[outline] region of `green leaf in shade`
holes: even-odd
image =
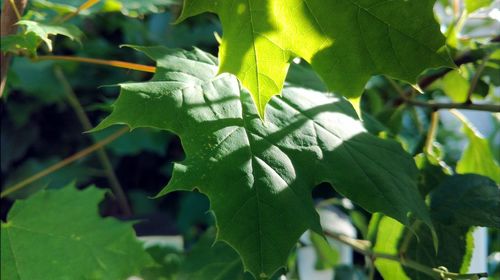
[[[419,238],[415,238],[415,233],[411,232],[401,224],[395,220],[384,216],[379,224],[376,242],[374,251],[378,253],[384,253],[399,256],[403,249],[406,258],[417,262],[431,268],[446,267],[449,271],[463,273],[467,273],[472,255],[473,245],[472,231],[470,227],[452,226],[445,226],[439,223],[435,223],[439,244],[437,254],[433,247],[433,238],[428,228],[420,226],[416,228],[416,234]],[[437,279],[421,272],[403,266],[398,262],[381,258],[377,258],[374,265],[385,279],[411,280],[434,280]]]
[[[457,175],[450,177],[443,181],[441,185],[431,193],[431,211],[433,219],[439,220],[442,223],[447,225],[480,226],[500,228],[500,188],[495,182],[486,177],[474,174],[467,174],[465,175]]]
[[[424,197],[428,194],[434,189],[438,187],[443,180],[453,173],[451,168],[442,161],[437,159],[431,155],[427,155],[422,153],[415,156],[414,158],[418,168],[420,169],[418,180],[418,186],[421,193]]]
[[[237,253],[229,246],[222,242],[215,243],[215,230],[212,228],[207,231],[187,255],[181,267],[176,279],[181,280],[200,280],[213,279],[250,280],[254,278],[249,273],[245,273],[243,269],[243,265]]]
[[[30,32],[26,34],[19,34],[3,36],[1,38],[1,50],[4,54],[9,52],[12,53],[17,54],[21,52],[26,52],[30,55],[34,56],[36,54],[36,50],[38,46],[40,41],[38,37],[35,33]]]
[[[81,191],[76,190],[72,185],[60,190],[41,191],[26,200],[17,201],[7,215],[7,222],[1,224],[1,278],[13,280],[20,279],[113,279],[122,280],[134,274],[138,274],[141,268],[154,263],[136,239],[131,223],[125,223],[109,218],[101,218],[98,214],[98,203],[103,199],[105,191],[90,187]]]
[[[434,0],[395,0],[391,1],[371,0],[362,1],[358,0],[286,0],[256,0],[210,1],[185,0],[182,13],[178,21],[205,12],[217,13],[223,25],[223,35],[219,53],[221,61],[219,72],[228,72],[237,76],[251,93],[260,116],[264,117],[265,106],[273,95],[280,95],[290,62],[294,57],[301,57],[313,67],[323,79],[330,90],[345,96],[355,98],[360,96],[367,81],[374,74],[385,74],[414,84],[418,75],[427,68],[446,66],[454,67],[445,47],[445,40],[434,17],[433,10]]]
[[[472,13],[481,8],[489,6],[493,1],[494,0],[465,0],[465,6],[466,10],[468,13]]]
[[[24,34],[33,33],[48,46],[49,51],[52,51],[52,41],[49,37],[49,35],[62,35],[80,43],[80,38],[84,35],[76,26],[69,24],[55,24],[43,23],[27,20],[20,20],[17,24],[24,26],[26,29]]]
[[[456,169],[457,173],[463,174],[468,173],[473,173],[489,177],[499,184],[500,182],[500,167],[493,156],[491,148],[487,139],[482,136],[475,128],[472,124],[462,117],[461,120],[464,126],[463,129],[469,141],[469,142],[462,155],[461,159],[458,161]]]
[[[121,84],[121,92],[112,112],[96,129],[101,129],[119,123],[128,124],[131,128],[151,127],[173,131],[180,136],[187,159],[175,165],[173,176],[168,185],[159,195],[164,195],[173,191],[198,189],[209,197],[219,230],[217,239],[227,241],[242,257],[245,269],[260,277],[268,277],[285,264],[289,253],[302,233],[309,229],[322,233],[310,192],[318,183],[329,182],[341,193],[370,212],[383,212],[408,225],[410,213],[430,225],[430,218],[416,186],[417,171],[412,158],[394,141],[380,139],[366,132],[351,105],[345,100],[330,94],[296,88],[286,89],[281,96],[271,101],[266,122],[261,121],[249,93],[240,86],[236,78],[229,74],[217,76],[217,62],[214,57],[199,50],[190,51],[172,50],[160,47],[134,47],[157,61],[157,71],[152,80],[148,82]]]

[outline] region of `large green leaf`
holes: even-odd
[[[24,201],[17,201],[8,214],[6,223],[1,223],[1,279],[23,279],[113,279],[122,280],[134,274],[138,274],[141,268],[153,262],[136,239],[134,232],[130,223],[122,223],[110,218],[103,219],[99,216],[97,207],[104,195],[104,191],[91,187],[79,192],[73,187],[67,187],[61,190],[41,191]]]
[[[488,178],[474,174],[469,174],[465,175],[456,175],[448,178],[442,182],[440,186],[431,193],[431,206],[433,218],[438,220],[444,224],[455,224],[465,226],[480,226],[500,228],[500,188],[495,182]]]
[[[421,72],[427,68],[453,65],[445,48],[445,42],[432,11],[434,0],[304,0],[255,0],[213,1],[185,0],[180,20],[205,12],[212,12],[219,15],[223,28],[223,36],[219,53],[221,61],[220,72],[228,72],[236,75],[251,92],[260,114],[263,118],[265,106],[272,96],[280,93],[286,76],[290,61],[298,56],[310,63],[323,79],[331,90],[348,97],[360,97],[365,84],[372,74],[384,74],[413,83]]]
[[[199,49],[194,51],[170,50],[160,47],[153,48],[135,47],[157,61],[157,72],[150,82],[121,84],[122,90],[112,113],[96,129],[100,129],[122,122],[133,128],[148,126],[172,131],[180,136],[187,156],[185,161],[175,165],[173,177],[160,196],[173,191],[198,189],[209,197],[217,221],[218,239],[226,241],[241,254],[246,269],[258,276],[267,277],[284,264],[290,251],[301,234],[309,228],[321,234],[321,229],[311,197],[312,188],[322,182],[329,182],[341,193],[371,212],[383,212],[407,225],[409,212],[430,224],[426,207],[416,188],[416,169],[413,161],[396,142],[380,139],[366,132],[351,105],[345,100],[330,94],[296,88],[286,89],[281,97],[272,99],[266,122],[261,120],[248,92],[241,88],[236,78],[230,75],[217,76],[217,60]]]

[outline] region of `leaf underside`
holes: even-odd
[[[224,1],[186,0],[179,21],[204,12],[212,12],[217,14],[222,22],[223,34],[219,54],[221,62],[219,71],[233,73],[251,93],[261,117],[264,117],[265,106],[272,96],[281,92],[290,62],[294,57],[300,57],[309,62],[326,83],[330,90],[347,97],[359,97],[368,79],[374,74],[383,74],[415,84],[417,76],[425,69],[445,66],[454,67],[445,47],[445,39],[441,34],[433,13],[434,0],[289,0],[246,0]]]
[[[411,157],[394,141],[380,139],[366,132],[351,105],[345,100],[330,94],[297,88],[286,88],[281,97],[272,98],[265,122],[260,119],[249,93],[241,87],[234,76],[226,74],[217,76],[217,62],[215,58],[199,50],[192,51],[172,50],[160,47],[134,47],[157,61],[157,72],[150,82],[121,84],[121,93],[111,114],[95,129],[100,129],[116,124],[126,124],[132,127],[152,127],[172,131],[180,136],[186,155],[186,160],[175,165],[173,176],[168,185],[159,195],[163,195],[173,191],[198,189],[209,197],[219,230],[217,238],[230,244],[241,256],[246,270],[258,277],[267,277],[285,264],[288,255],[300,235],[309,228],[321,234],[321,229],[311,196],[311,190],[320,182],[330,182],[336,190],[371,212],[383,212],[407,225],[409,212],[430,224],[428,213],[416,187],[416,168]]]

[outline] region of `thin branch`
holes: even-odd
[[[437,277],[443,279],[479,279],[484,277],[488,277],[488,273],[480,273],[462,274],[450,272],[440,268],[431,268],[427,266],[401,256],[375,252],[368,246],[364,240],[354,239],[344,235],[326,231],[325,230],[324,234],[346,245],[350,246],[353,250],[370,258],[375,260],[376,258],[391,260],[399,263],[403,266],[413,269],[433,277],[435,278]]]
[[[72,18],[80,13],[80,12],[90,8],[99,2],[101,1],[99,0],[88,0],[80,6],[73,12],[65,16],[61,19],[57,21],[57,23],[61,23],[66,21]]]
[[[14,24],[20,19],[25,9],[28,0],[9,1],[3,1],[2,11],[0,19],[0,36],[5,36],[17,33],[18,26]],[[7,74],[9,67],[12,54],[5,54],[2,52],[0,52],[0,97],[2,96],[4,91],[7,80]]]
[[[113,60],[107,60],[90,58],[71,56],[49,55],[39,56],[32,59],[35,61],[55,60],[68,61],[79,62],[109,66],[139,71],[151,73],[155,73],[157,67],[121,61]]]
[[[0,193],[0,198],[3,198],[10,194],[11,194],[20,190],[39,179],[40,179],[60,169],[77,160],[85,157],[100,149],[102,147],[110,143],[128,131],[129,130],[126,126],[125,128],[121,129],[120,130],[87,148],[78,152],[67,158],[43,170],[20,182],[12,186],[8,187]]]
[[[132,216],[132,211],[122,187],[114,171],[111,163],[104,147],[101,147],[96,153],[104,169],[106,176],[115,195],[119,205],[122,211],[125,216]],[[92,125],[71,86],[64,74],[58,66],[54,70],[56,76],[61,83],[64,90],[67,96],[69,104],[70,104],[82,125],[83,129],[87,131],[92,129]]]
[[[405,102],[411,105],[430,108],[432,110],[451,109],[476,110],[477,111],[500,112],[500,105],[490,104],[477,104],[455,103],[446,103],[428,102],[424,102],[412,99],[407,98],[403,98]]]
[[[21,20],[21,14],[16,5],[14,1],[15,0],[9,0],[9,1],[14,12],[16,16],[17,20],[17,21]]]
[[[491,52],[484,57],[484,58],[482,62],[476,70],[476,72],[471,82],[467,95],[465,102],[465,104],[471,104],[471,98],[473,93],[476,88],[479,81],[482,73],[484,70],[489,59],[491,55]]]
[[[424,148],[424,152],[429,155],[435,154],[433,152],[433,143],[434,143],[439,124],[439,114],[436,110],[431,113],[431,121],[429,129],[427,135]]]

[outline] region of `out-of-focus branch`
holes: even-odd
[[[3,4],[2,11],[0,18],[0,36],[5,36],[17,33],[17,25],[14,24],[19,20],[18,15],[22,15],[24,11],[27,4],[28,0],[5,0]],[[2,96],[5,88],[8,70],[10,62],[11,56],[10,54],[6,54],[0,53],[0,97]],[[15,6],[12,5],[14,2]]]

